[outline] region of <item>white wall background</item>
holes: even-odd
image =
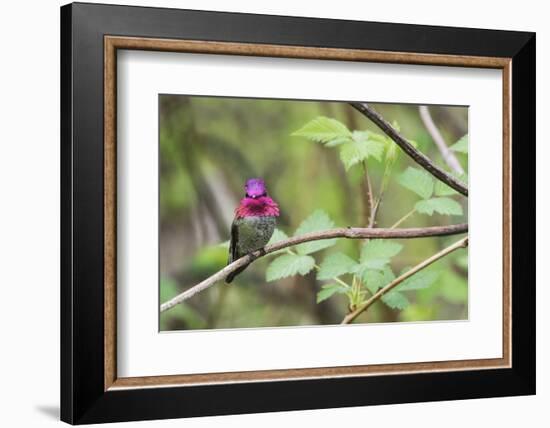
[[[59,48],[59,6],[64,3],[57,0],[27,1],[4,2],[0,9],[0,27],[2,44],[0,72],[0,402],[0,424],[9,427],[42,427],[58,425],[59,369]],[[550,254],[543,241],[550,237],[548,223],[543,220],[550,216],[548,200],[543,198],[544,187],[538,186],[538,266],[537,284],[538,395],[533,397],[508,398],[280,413],[138,423],[143,426],[229,427],[331,426],[352,425],[379,426],[436,427],[444,425],[448,428],[489,424],[503,428],[520,426],[530,422],[535,426],[542,426],[549,418],[544,406],[550,404],[550,370],[547,363],[550,356],[549,311],[541,305],[550,299],[548,288],[550,276],[542,269]],[[539,184],[550,182],[550,173],[545,164],[550,154],[543,118],[550,116],[549,103],[543,103],[543,95],[548,96],[550,69],[548,59],[550,48],[550,35],[544,1],[526,0],[521,2],[464,0],[458,2],[394,0],[390,2],[361,2],[350,0],[334,2],[298,2],[294,0],[278,0],[267,3],[242,0],[185,0],[122,1],[127,4],[348,19],[536,31],[538,91],[537,108],[537,174]]]

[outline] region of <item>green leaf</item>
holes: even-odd
[[[459,194],[459,193],[443,182],[439,180],[435,180],[435,187],[434,192],[436,196],[451,196]],[[450,172],[450,174],[467,185],[468,181],[468,177],[466,173],[459,174],[454,172]]]
[[[303,127],[291,134],[293,136],[303,137],[315,142],[326,143],[331,143],[331,145],[341,144],[352,139],[352,134],[344,124],[335,119],[320,116],[312,120],[303,126]]]
[[[439,180],[435,180],[434,192],[436,196],[450,196],[458,194],[459,193],[443,182]]]
[[[285,232],[281,231],[280,229],[276,228],[274,231],[272,236],[268,244],[272,244],[278,242],[288,239],[288,237]]]
[[[351,141],[349,137],[339,137],[334,139],[333,139],[325,143],[325,147],[335,147],[342,144],[347,143]]]
[[[384,150],[384,144],[374,140],[363,140],[354,140],[341,146],[340,151],[340,158],[347,171],[353,166],[368,159],[369,157],[373,157],[379,161],[381,160]]]
[[[374,270],[366,271],[363,276],[363,281],[371,293],[373,294],[390,283],[395,279],[395,275],[389,266],[386,266],[382,271]],[[394,289],[381,297],[382,302],[393,309],[403,309],[408,306],[409,302],[405,295]]]
[[[354,141],[359,141],[357,142],[366,141],[373,141],[378,142],[385,146],[385,138],[383,135],[374,133],[370,131],[364,130],[362,131],[360,130],[356,130],[352,132],[352,137]]]
[[[284,232],[277,228],[276,227],[273,234],[268,243],[268,245],[288,239],[288,236]],[[273,255],[278,254],[282,252],[284,252],[288,249],[282,249],[276,251],[270,254]]]
[[[462,137],[454,144],[450,146],[450,149],[456,152],[467,154],[468,153],[468,149],[469,139],[468,134],[467,134]]]
[[[325,280],[334,278],[338,276],[343,275],[347,273],[353,273],[354,269],[357,265],[356,261],[344,254],[340,252],[331,254],[324,259],[317,274],[317,280]]]
[[[411,190],[424,199],[428,199],[432,196],[434,188],[434,181],[432,176],[427,171],[420,169],[409,167],[398,177],[399,183],[407,189]]]
[[[317,303],[319,303],[325,300],[326,300],[332,296],[337,293],[344,293],[347,291],[346,288],[339,284],[328,284],[323,286],[321,290],[317,293]]]
[[[385,286],[395,279],[395,275],[389,266],[385,266],[382,270],[367,270],[363,273],[362,278],[363,283],[364,283],[369,291],[373,294],[377,292],[381,288]]]
[[[363,132],[368,133],[368,139],[380,142],[381,143],[385,146],[387,146],[389,141],[390,142],[394,143],[392,142],[394,141],[382,134],[376,133],[369,131],[356,131],[353,133],[361,133]]]
[[[334,224],[326,212],[322,210],[316,210],[307,218],[303,221],[295,232],[295,236],[299,236],[307,233],[327,230],[333,228]],[[295,248],[298,253],[302,255],[310,254],[332,246],[336,243],[336,239],[327,239],[325,240],[321,240],[303,243],[296,246]]]
[[[387,240],[370,240],[361,248],[360,262],[363,269],[383,269],[385,265],[389,263],[391,258],[398,254],[402,250],[403,246],[400,244]]]
[[[278,257],[271,262],[266,271],[266,281],[272,281],[284,278],[298,274],[305,275],[313,269],[315,262],[315,260],[310,256],[291,254],[285,254]]]
[[[437,197],[439,198],[434,198],[417,202],[415,206],[416,211],[420,213],[426,214],[431,216],[435,212],[444,215],[462,215],[463,211],[462,207],[459,203],[452,199],[445,197]]]
[[[398,146],[390,139],[386,139],[386,154],[385,158],[386,162],[391,164],[393,167],[393,164],[397,158],[399,152],[398,152],[397,148]]]
[[[406,308],[410,303],[406,296],[398,291],[392,289],[387,295],[382,296],[381,300],[388,306],[393,309],[401,310]]]
[[[413,275],[405,280],[399,285],[396,288],[397,290],[402,291],[415,290],[422,289],[426,288],[430,286],[439,278],[440,272],[436,271],[422,270]]]

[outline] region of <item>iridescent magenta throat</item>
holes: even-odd
[[[254,216],[279,216],[279,211],[278,204],[274,201],[268,196],[264,196],[257,198],[244,197],[241,201],[235,212],[236,217],[239,218]]]

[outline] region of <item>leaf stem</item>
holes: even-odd
[[[350,288],[350,285],[346,283],[346,282],[342,280],[338,277],[334,277],[330,279],[333,280],[342,285],[346,287],[346,288]],[[314,268],[318,271],[320,270],[320,266],[316,264],[314,264]]]
[[[365,217],[367,218],[368,223],[367,227],[373,227],[374,223],[375,208],[375,204],[373,192],[372,185],[368,171],[367,162],[364,160],[362,164],[364,172],[367,197],[367,201],[368,209]]]
[[[394,229],[405,221],[416,212],[416,208],[414,208],[406,214],[393,225],[389,228],[391,229]]]

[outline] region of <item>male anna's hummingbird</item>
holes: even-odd
[[[245,185],[245,197],[241,200],[239,205],[235,211],[235,217],[231,229],[231,238],[230,242],[228,264],[247,254],[263,248],[269,241],[274,231],[276,223],[276,219],[279,215],[279,211],[278,204],[268,196],[265,184],[263,180],[258,178],[248,179]],[[230,283],[236,275],[243,271],[247,267],[243,266],[227,276],[226,283]]]

